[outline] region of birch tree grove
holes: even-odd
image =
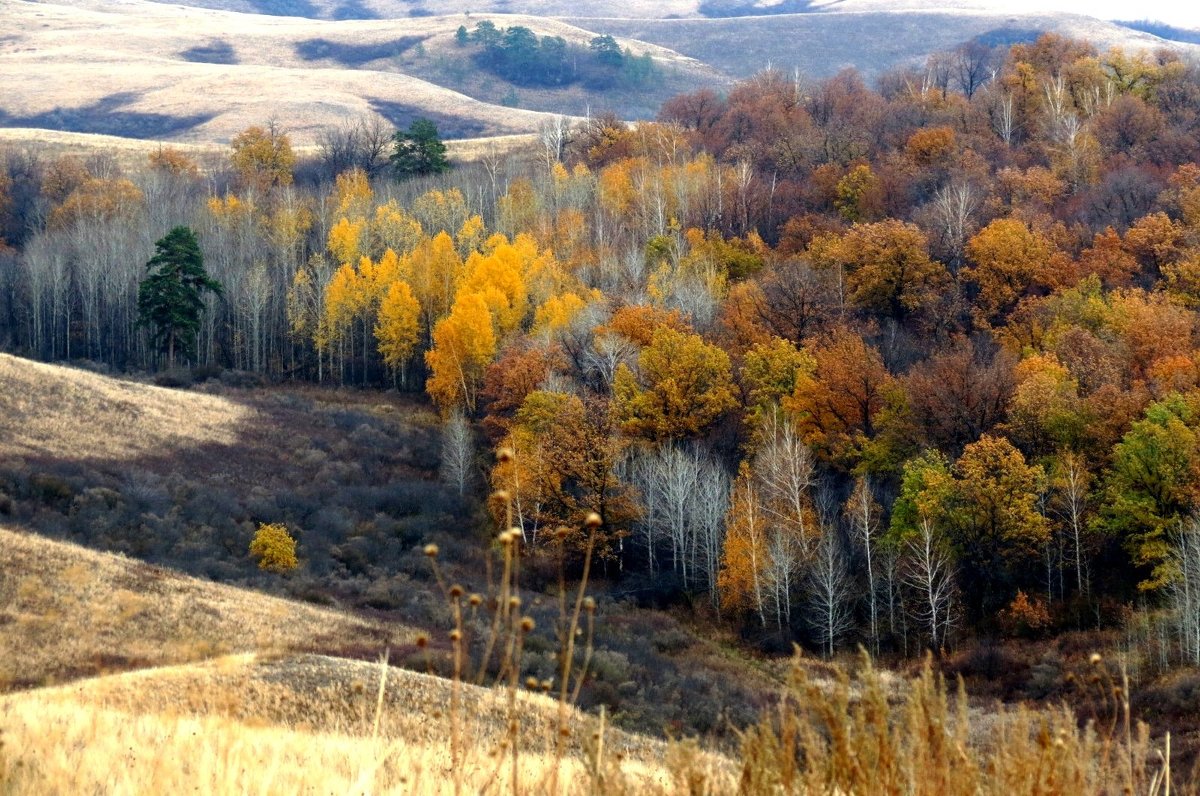
[[[1193,515],[1182,523],[1176,535],[1171,553],[1171,564],[1176,573],[1168,588],[1169,601],[1172,608],[1183,659],[1190,665],[1200,665],[1200,517]]]
[[[729,481],[719,462],[698,447],[687,448],[669,443],[637,458],[632,469],[632,479],[641,496],[643,511],[639,524],[642,539],[647,548],[647,558],[652,568],[657,558],[655,549],[661,546],[669,548],[672,567],[681,577],[685,587],[703,586],[715,602],[726,512],[729,501]]]
[[[840,539],[834,530],[829,528],[818,543],[814,562],[806,580],[808,608],[807,619],[815,631],[827,657],[831,657],[836,644],[853,626],[853,610],[854,584]]]

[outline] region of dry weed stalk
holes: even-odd
[[[513,525],[512,493],[499,489],[491,498],[504,506],[505,528],[495,537],[501,557],[499,579],[493,584],[490,558],[487,566],[488,598],[475,593],[466,598],[473,619],[481,606],[492,613],[482,652],[474,668],[466,660],[470,642],[463,602],[466,592],[459,584],[448,586],[438,563],[438,546],[429,544],[424,551],[453,616],[454,628],[450,633],[453,661],[449,718],[454,793],[461,794],[464,755],[462,689],[468,679],[481,686],[495,666],[495,684],[503,686],[507,698],[506,732],[495,755],[496,765],[485,792],[501,787],[500,767],[507,761],[513,794],[521,794],[520,754],[522,709],[518,702],[525,642],[537,624],[531,616],[523,615],[519,584],[523,531]],[[584,520],[586,539],[582,573],[568,606],[564,544],[572,529],[561,527],[555,533],[559,563],[559,679],[553,759],[538,790],[559,794],[566,741],[572,734],[567,719],[579,696],[593,655],[595,600],[586,594],[597,536],[603,520],[594,512]],[[531,691],[550,692],[553,683],[530,678],[524,682]],[[582,663],[575,668],[577,636],[585,635]],[[498,453],[502,462],[515,454],[506,448]],[[603,743],[596,762],[588,768],[599,772]],[[586,635],[581,628],[581,619],[585,619]]]

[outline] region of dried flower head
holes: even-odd
[[[425,633],[421,633],[416,636],[415,642],[417,647],[422,649],[426,648],[429,642],[428,636]]]
[[[437,556],[439,552],[439,547],[435,544],[431,543],[426,545],[423,550],[425,556],[433,558]]]
[[[497,458],[500,463],[506,463],[515,458],[515,453],[513,449],[509,447],[499,448],[497,454]]]
[[[533,631],[536,626],[535,620],[531,616],[526,616],[522,618],[520,625],[521,630],[525,633],[529,633]]]
[[[482,603],[483,599],[482,595],[476,593],[472,593],[468,599],[469,604],[473,607],[478,607]]]
[[[599,528],[603,522],[601,517],[597,512],[592,512],[587,515],[584,523],[587,528]]]
[[[449,590],[449,594],[452,599],[458,599],[462,597],[466,590],[459,584],[453,584]]]

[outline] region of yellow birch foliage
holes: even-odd
[[[544,302],[535,310],[532,334],[538,334],[549,335],[566,328],[571,322],[588,304],[587,300],[572,292],[568,292],[561,295],[552,296]]]
[[[402,256],[411,253],[423,238],[424,234],[421,224],[405,212],[395,200],[391,199],[386,203],[376,207],[374,215],[369,224],[368,235],[370,252],[371,256],[375,256],[389,248]]]
[[[49,222],[50,227],[60,228],[78,220],[93,222],[106,221],[131,215],[141,206],[144,197],[140,189],[127,179],[93,179],[86,180],[71,192],[58,207],[54,208],[50,215]]]
[[[364,170],[356,167],[339,174],[336,178],[333,195],[336,205],[336,215],[359,219],[368,216],[372,205],[373,193],[367,176]]]
[[[412,355],[418,343],[420,332],[420,305],[407,282],[397,280],[391,283],[381,303],[375,328],[379,351],[387,365],[394,370],[403,365]]]
[[[459,256],[453,240],[447,232],[439,232],[435,237],[421,239],[410,255],[401,262],[401,270],[422,306],[427,324],[432,325],[434,321],[446,315],[454,298],[455,286],[463,272],[463,261]]]
[[[292,184],[295,159],[289,136],[279,131],[272,123],[265,128],[258,126],[251,126],[232,139],[230,161],[244,185],[265,191],[274,185],[286,186]]]
[[[342,217],[329,231],[327,245],[337,264],[354,264],[361,255],[362,234],[365,226],[363,221],[352,221],[346,217]]]
[[[654,331],[650,344],[639,353],[637,374],[623,364],[618,367],[614,380],[614,411],[625,432],[656,441],[681,438],[698,434],[736,404],[728,355],[718,347],[707,343],[698,335],[662,326]]]
[[[437,323],[433,331],[433,348],[424,355],[431,374],[426,383],[426,391],[445,413],[460,407],[472,414],[475,410],[477,394],[482,383],[486,368],[496,351],[496,341],[491,314],[483,297],[476,293],[460,292],[448,316]]]
[[[474,253],[467,259],[464,275],[457,289],[477,294],[483,297],[496,322],[497,330],[504,335],[516,330],[523,320],[528,308],[522,253],[517,247],[503,241],[492,247],[487,254]]]
[[[369,304],[369,296],[364,279],[358,269],[348,263],[340,266],[334,273],[325,290],[323,325],[327,343],[336,342],[349,332],[352,322],[363,314]]]
[[[482,218],[477,214],[471,216],[464,221],[455,236],[455,241],[460,258],[467,258],[471,253],[480,249],[487,237],[487,230]]]
[[[260,569],[281,574],[297,568],[299,564],[296,554],[296,542],[282,523],[261,524],[249,546],[249,552],[257,561]]]

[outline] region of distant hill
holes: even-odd
[[[30,128],[179,142],[224,143],[251,124],[277,119],[299,145],[313,145],[321,131],[366,115],[403,128],[419,115],[433,118],[446,138],[466,138],[532,132],[552,114],[579,116],[609,109],[630,119],[653,117],[665,98],[703,86],[724,87],[769,65],[819,78],[852,65],[870,78],[899,65],[919,65],[932,52],[950,49],[971,39],[1008,43],[1049,31],[1090,40],[1099,46],[1197,48],[1183,35],[1160,29],[1118,25],[1075,14],[1012,13],[982,0],[945,5],[897,0],[686,0],[576,3],[565,0],[496,0],[492,2],[401,0],[189,0],[183,4],[137,0],[116,4],[87,0],[56,0],[40,3],[0,0],[0,127]],[[454,33],[461,26],[470,31],[484,19],[502,28],[519,26],[583,49],[598,35],[613,35],[622,50],[651,60],[654,72],[640,82],[597,86],[578,83],[555,88],[515,85],[480,66],[474,46],[460,47]]]

